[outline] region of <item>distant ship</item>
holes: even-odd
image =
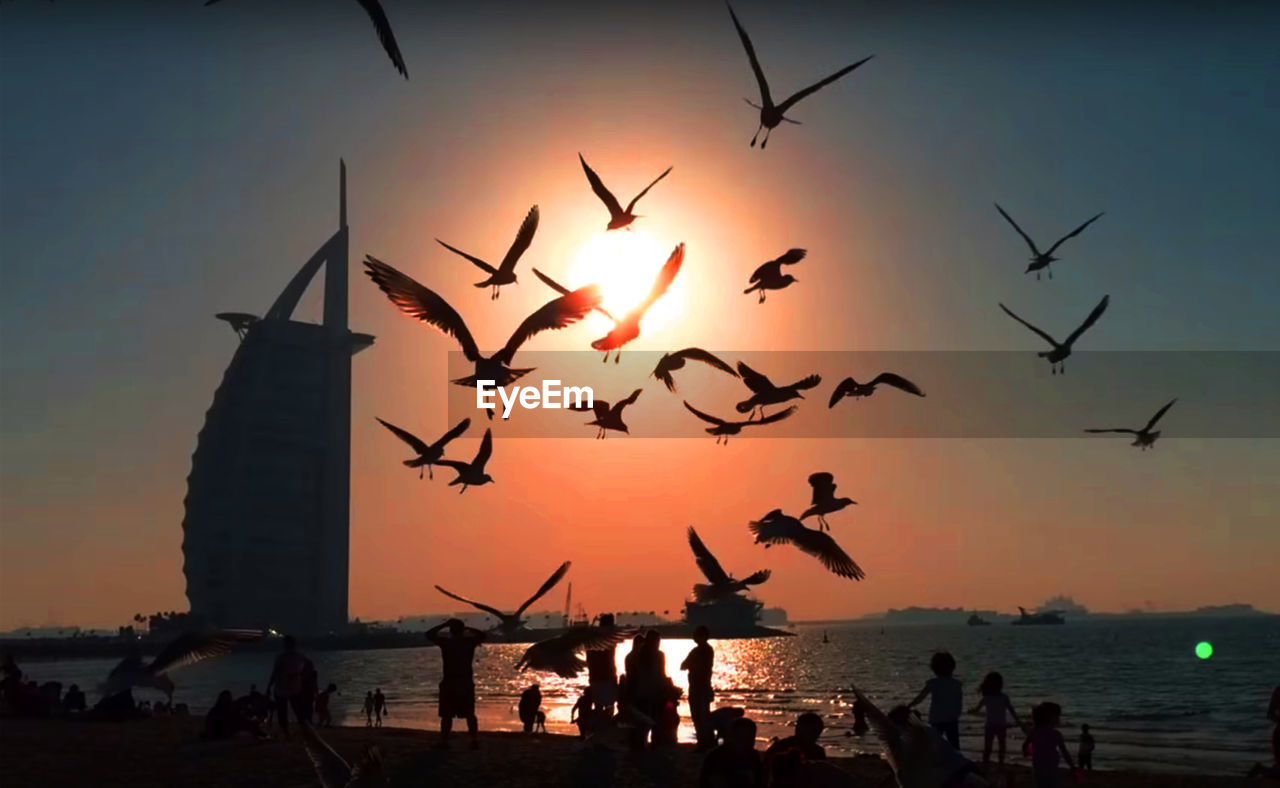
[[[1050,610],[1034,613],[1030,613],[1020,606],[1020,618],[1013,621],[1012,624],[1017,625],[1061,625],[1066,623],[1061,610]]]
[[[984,619],[976,613],[970,615],[967,621],[968,626],[990,626],[991,622]]]
[[[706,601],[691,599],[685,603],[684,614],[684,624],[690,628],[705,626],[714,633],[737,634],[752,634],[757,631],[760,614],[763,608],[763,603],[749,597],[738,594],[730,594]]]

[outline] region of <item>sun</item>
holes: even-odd
[[[618,318],[647,298],[658,273],[675,247],[662,244],[641,230],[614,230],[594,235],[581,246],[569,270],[567,286],[574,289],[590,284],[600,285],[603,296],[603,307]],[[682,313],[685,299],[684,276],[677,275],[668,291],[651,306],[642,320],[643,334],[651,334]],[[587,319],[588,325],[603,334],[613,325],[602,315],[594,311]]]

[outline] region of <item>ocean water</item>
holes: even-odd
[[[833,755],[879,752],[874,739],[850,736],[853,681],[883,708],[910,700],[930,675],[927,662],[933,650],[946,648],[957,658],[967,709],[978,702],[977,686],[988,669],[1003,672],[1006,692],[1024,718],[1036,702],[1053,699],[1064,707],[1063,731],[1073,751],[1080,723],[1088,723],[1097,741],[1095,767],[1228,774],[1243,773],[1253,762],[1269,759],[1270,725],[1264,717],[1272,688],[1280,683],[1280,618],[1087,622],[1047,627],[887,626],[866,623],[797,627],[793,638],[712,642],[716,650],[716,705],[742,706],[758,722],[762,742],[785,733],[797,714],[814,710],[828,721],[823,743]],[[440,660],[437,648],[311,653],[323,685],[332,681],[341,688],[332,705],[336,722],[353,725],[365,722],[360,710],[365,692],[379,686],[389,699],[388,725],[435,729]],[[477,708],[484,730],[519,730],[514,707],[522,690],[535,680],[541,685],[549,732],[577,733],[568,721],[570,709],[586,680],[517,673],[514,667],[524,645],[494,645],[481,648],[476,659]],[[241,653],[176,671],[177,700],[202,713],[223,687],[243,695],[252,683],[265,686],[273,656],[267,653]],[[78,660],[24,664],[32,679],[76,682],[92,691],[113,665],[113,660]],[[663,644],[668,669],[678,686],[685,686],[685,675],[677,669],[693,642],[671,639]],[[981,717],[967,717],[961,722],[962,748],[972,757],[981,757]],[[1211,641],[1215,654],[1205,661],[1194,655],[1197,642]],[[694,737],[682,702],[682,742]],[[1020,738],[1011,732],[1010,757],[1017,762]],[[618,648],[619,668],[629,643]]]

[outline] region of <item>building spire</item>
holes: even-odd
[[[340,204],[339,209],[340,213],[339,220],[339,231],[347,228],[347,208],[346,185],[346,174],[345,161],[340,157]]]

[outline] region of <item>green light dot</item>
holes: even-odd
[[[1195,653],[1197,657],[1203,660],[1208,659],[1212,656],[1214,650],[1212,644],[1207,641],[1203,641],[1196,644],[1195,649]]]

